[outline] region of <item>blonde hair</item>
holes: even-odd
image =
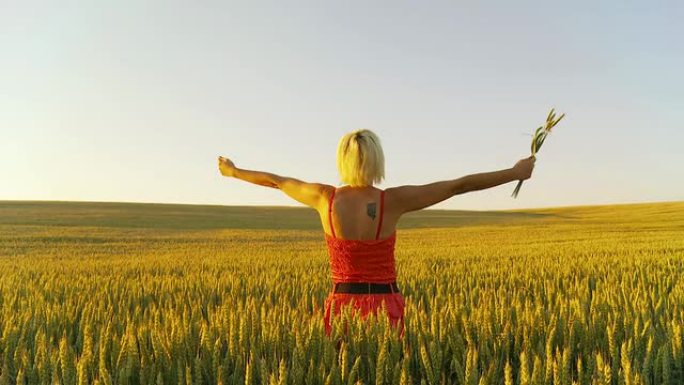
[[[351,186],[369,186],[382,181],[385,175],[384,156],[380,141],[377,135],[373,132],[367,129],[360,129],[351,132],[344,135],[339,142],[337,152],[337,167],[341,178],[341,182],[349,184]]]

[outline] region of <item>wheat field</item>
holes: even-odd
[[[684,202],[577,207],[496,212],[473,212],[428,210],[407,214],[398,225],[396,254],[399,286],[406,299],[405,337],[400,339],[383,316],[362,321],[347,310],[334,321],[333,340],[325,337],[321,306],[332,285],[321,224],[315,211],[306,208],[201,206],[149,204],[0,201],[0,385],[9,384],[508,384],[684,384]]]

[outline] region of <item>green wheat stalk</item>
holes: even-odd
[[[546,121],[544,125],[537,128],[534,134],[533,139],[531,145],[531,152],[532,156],[536,156],[536,154],[539,150],[544,142],[548,134],[550,134],[551,130],[565,115],[564,113],[560,115],[556,120],[555,115],[554,108],[552,108],[547,117]],[[523,180],[519,180],[517,185],[512,194],[512,197],[517,198],[518,194],[523,183]]]

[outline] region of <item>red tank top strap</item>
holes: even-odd
[[[381,192],[380,213],[380,217],[378,226],[375,239],[377,240],[379,237],[383,220],[384,204],[384,198],[385,192],[383,189]]]
[[[329,226],[332,233],[333,238],[336,238],[332,220],[332,205],[334,197],[336,190],[336,188],[334,188],[329,201],[329,208],[328,212],[329,222]]]

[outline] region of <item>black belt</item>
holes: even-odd
[[[393,293],[399,293],[399,289],[396,282],[388,283],[357,282],[356,282],[344,282],[340,283],[334,283],[333,293],[363,294],[370,294]]]

